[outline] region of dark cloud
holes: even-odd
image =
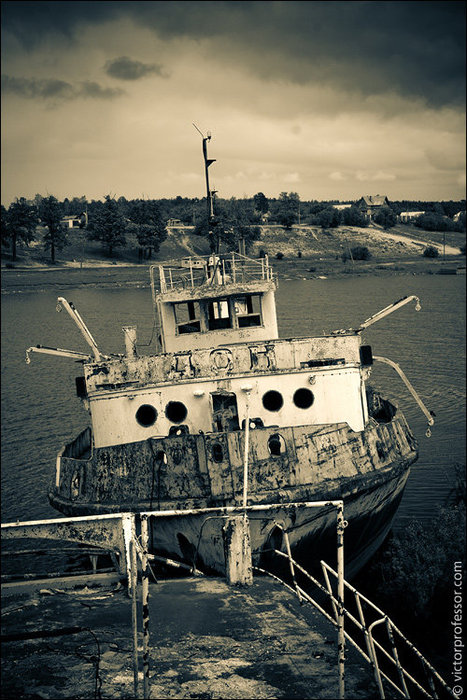
[[[155,74],[164,77],[168,77],[162,65],[156,64],[146,64],[130,58],[126,56],[122,56],[106,62],[104,69],[108,75],[114,78],[131,81],[137,80],[151,74]]]
[[[71,37],[79,36],[81,26],[126,17],[165,38],[184,37],[211,42],[213,61],[220,63],[234,60],[248,70],[267,79],[278,79],[300,83],[320,83],[370,95],[392,92],[425,99],[430,105],[461,104],[465,97],[465,3],[461,1],[445,1],[424,0],[391,2],[291,1],[286,2],[266,1],[162,1],[28,2],[5,0],[2,4],[2,23],[5,30],[13,33],[26,47],[50,33]]]
[[[61,100],[66,101],[81,98],[112,99],[125,93],[120,88],[109,88],[103,87],[96,82],[86,81],[74,84],[58,79],[50,79],[20,78],[3,74],[1,77],[2,94],[13,94],[17,96],[29,99],[41,98],[45,100]]]

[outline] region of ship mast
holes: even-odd
[[[213,210],[213,197],[217,190],[211,190],[209,182],[209,171],[208,173],[209,166],[217,159],[212,159],[208,158],[207,149],[207,142],[211,140],[211,135],[209,131],[206,137],[194,123],[192,124],[202,136],[202,143],[203,155],[205,166],[205,173],[207,197],[207,217],[209,238],[211,251],[218,253],[219,241],[215,242],[214,229],[216,223]]]

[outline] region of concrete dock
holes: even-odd
[[[338,698],[337,629],[310,606],[302,606],[292,593],[270,578],[256,577],[251,587],[229,587],[224,579],[191,577],[150,583],[150,621],[149,698],[257,699],[262,698]],[[2,595],[2,698],[134,698],[133,685],[131,603],[126,590],[115,577],[109,576],[97,585],[95,579],[77,579],[66,583],[49,580],[5,588]],[[346,698],[376,698],[377,692],[370,669],[353,648],[348,648],[346,664]],[[59,636],[13,639],[14,635],[56,630]],[[143,697],[142,668],[140,664],[138,697]],[[63,630],[74,627],[91,629],[63,634]]]

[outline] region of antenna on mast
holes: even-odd
[[[207,149],[207,142],[211,140],[211,134],[208,130],[206,137],[201,131],[194,122],[193,125],[202,137],[202,144],[205,167],[206,188],[207,194],[207,206],[208,226],[208,230],[211,242],[211,248],[214,253],[214,248],[219,246],[214,246],[213,243],[214,239],[212,230],[215,225],[215,222],[213,208],[213,196],[216,192],[216,190],[210,190],[208,167],[217,160],[208,158]]]

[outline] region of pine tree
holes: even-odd
[[[54,196],[51,195],[41,200],[39,207],[39,213],[42,224],[47,228],[47,232],[44,236],[43,240],[45,249],[50,250],[51,258],[51,262],[55,264],[56,251],[66,245],[67,241],[67,232],[61,221],[63,214],[63,207]]]
[[[98,203],[100,206],[95,207],[92,214],[89,218],[87,233],[88,239],[100,242],[107,250],[107,255],[111,257],[115,248],[126,245],[126,239],[125,235],[127,228],[127,223],[123,215],[120,210],[119,204],[110,195],[106,195],[103,203]]]

